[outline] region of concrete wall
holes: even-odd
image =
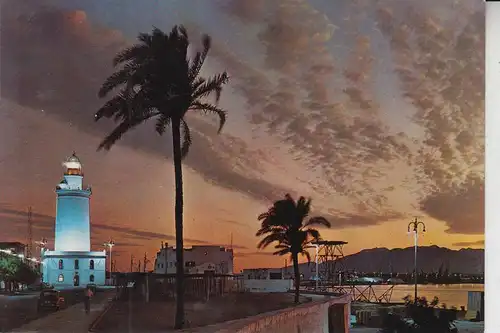
[[[341,297],[335,297],[327,298],[294,307],[267,313],[247,318],[210,326],[202,327],[190,330],[184,330],[181,332],[202,333],[349,333],[350,299],[350,295],[346,295]]]
[[[274,280],[266,279],[268,280],[260,279],[243,279],[243,287],[244,291],[251,292],[287,292],[293,288],[293,280]]]

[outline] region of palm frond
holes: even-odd
[[[199,74],[207,56],[211,46],[211,37],[205,34],[202,37],[202,41],[203,49],[201,52],[197,52],[194,58],[192,59],[189,71],[189,77],[190,81],[194,80]]]
[[[219,124],[218,133],[220,133],[226,121],[226,119],[227,111],[224,110],[213,105],[208,103],[194,102],[191,107],[192,110],[195,110],[200,111],[206,113],[212,113],[217,115],[219,119]]]
[[[136,64],[127,64],[120,70],[114,73],[108,77],[102,85],[98,93],[98,97],[101,98],[105,97],[108,93],[114,89],[131,81],[132,77],[139,66]]]
[[[103,140],[98,147],[98,151],[103,149],[108,150],[127,132],[132,129],[144,122],[148,118],[130,118],[123,121],[108,135]]]
[[[103,117],[110,118],[118,114],[119,115],[122,110],[126,107],[126,101],[122,93],[120,93],[118,94],[108,101],[96,112],[94,117],[96,122],[97,121],[99,120]]]
[[[310,205],[311,199],[306,200],[305,196],[301,196],[297,201],[297,206],[296,204],[298,217],[302,223],[303,222],[305,218],[306,219],[310,212]]]
[[[260,249],[262,249],[274,242],[279,242],[280,244],[283,240],[285,235],[277,233],[272,233],[263,238],[258,244],[257,247]]]
[[[312,226],[316,225],[319,226],[323,226],[329,228],[331,228],[331,224],[326,218],[319,216],[315,217],[313,217],[308,220],[304,225],[304,227]]]
[[[115,67],[120,64],[128,62],[133,60],[138,61],[144,60],[148,58],[150,52],[150,48],[152,39],[150,34],[141,33],[138,38],[138,39],[145,44],[137,44],[125,49],[117,54],[113,59],[113,66]]]
[[[273,255],[277,255],[282,256],[290,253],[290,249],[289,248],[285,248],[280,250],[279,250],[272,253]]]
[[[308,238],[308,236],[312,237],[314,241],[318,241],[320,238],[320,234],[318,230],[309,228],[309,229],[304,230],[307,236]]]
[[[201,98],[205,98],[215,92],[215,101],[216,105],[219,102],[222,90],[222,86],[227,83],[228,83],[229,79],[227,72],[222,72],[224,73],[214,75],[196,89],[193,94],[193,100],[197,100]]]
[[[181,129],[183,133],[183,140],[181,148],[181,158],[184,159],[187,155],[189,151],[189,149],[192,143],[192,140],[189,127],[187,123],[186,123],[184,119],[181,119]]]
[[[264,212],[266,213],[261,213],[258,217],[258,219],[259,221],[264,219],[268,218],[270,214],[269,212]]]
[[[163,135],[166,130],[166,128],[170,126],[171,122],[171,117],[161,112],[157,120],[155,127],[156,132],[160,135]]]
[[[192,85],[192,89],[193,91],[197,90],[200,86],[206,82],[206,79],[202,77],[198,77],[196,78],[195,78],[191,85]]]
[[[300,253],[307,258],[309,264],[311,261],[311,257],[309,252],[305,250],[304,250]]]

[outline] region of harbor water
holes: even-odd
[[[484,291],[484,284],[462,284],[444,285],[440,284],[432,285],[426,284],[428,285],[418,285],[418,297],[426,297],[430,302],[436,296],[439,300],[439,307],[444,303],[449,308],[455,305],[459,310],[462,305],[467,309],[468,291]],[[395,285],[392,293],[391,302],[396,303],[403,302],[403,298],[408,295],[414,296],[414,285]],[[373,285],[372,287],[377,297],[380,296],[392,286],[389,285]],[[366,286],[357,285],[358,290],[363,290]]]

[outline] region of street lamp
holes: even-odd
[[[319,288],[319,270],[318,272],[319,265],[318,261],[319,253],[319,246],[318,244],[314,244],[316,249],[315,265],[316,271],[316,279],[315,288],[317,292]]]
[[[409,234],[412,230],[414,234],[414,247],[415,245],[414,254],[414,299],[415,305],[417,302],[417,285],[418,281],[417,264],[418,239],[418,228],[420,225],[423,227],[422,232],[426,232],[425,224],[417,219],[416,217],[415,220],[409,223],[408,228],[408,232]]]
[[[36,241],[37,247],[41,248],[40,249],[40,263],[39,267],[40,273],[40,278],[42,282],[44,277],[43,274],[43,266],[44,254],[46,249],[47,243],[48,243],[46,238],[42,238],[41,241]]]
[[[109,241],[104,243],[103,245],[109,248],[109,268],[110,276],[111,278],[112,270],[112,249],[114,245],[115,247],[115,243],[111,238]]]

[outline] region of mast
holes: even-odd
[[[28,208],[28,234],[27,238],[26,255],[27,258],[31,258],[32,256],[32,241],[33,243],[32,236],[33,238],[32,231],[32,208],[30,205]]]

